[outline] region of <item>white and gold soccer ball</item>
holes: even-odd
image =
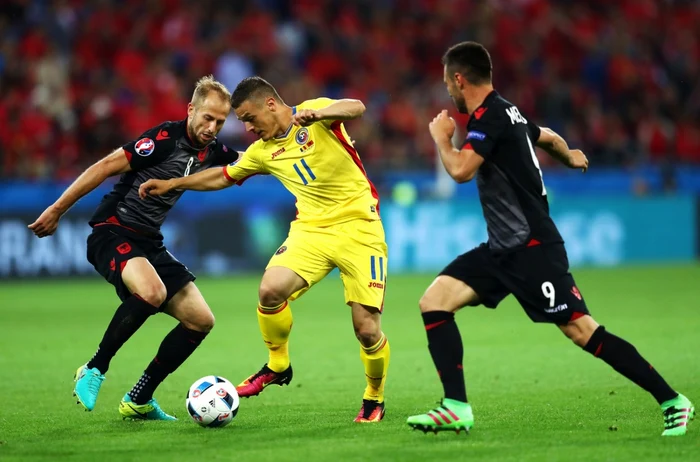
[[[196,381],[190,388],[187,394],[186,401],[186,407],[189,414],[195,422],[204,427],[222,427],[228,425],[237,414],[239,406],[239,397],[233,384],[223,377],[217,376],[206,376]]]

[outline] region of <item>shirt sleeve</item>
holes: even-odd
[[[168,131],[162,124],[146,131],[138,138],[122,146],[122,148],[125,152],[132,170],[137,171],[156,165],[166,159],[174,150],[175,146],[173,137],[168,136]]]
[[[244,184],[242,183],[253,175],[264,173],[264,170],[260,161],[257,157],[257,150],[253,145],[244,152],[239,154],[237,159],[225,166],[223,169],[224,174],[228,180],[239,185]]]
[[[484,110],[481,109],[474,112],[467,126],[467,134],[462,148],[470,149],[486,159],[489,158],[499,138],[505,127],[503,119],[498,117],[494,110]]]
[[[530,138],[534,144],[538,141],[541,133],[541,128],[529,118],[527,118],[528,122],[527,125],[530,136]]]
[[[227,165],[236,162],[242,154],[222,143],[218,141],[214,146],[214,155],[215,155],[213,164],[218,166]]]
[[[336,102],[337,100],[325,97],[322,97],[314,99],[305,101],[292,109],[295,114],[298,111],[306,109],[319,110],[324,108]],[[318,122],[328,127],[335,121],[331,119],[327,119],[322,121]]]

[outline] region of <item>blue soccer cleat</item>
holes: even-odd
[[[80,404],[84,407],[86,411],[92,411],[94,408],[98,394],[105,377],[97,368],[87,368],[87,365],[83,365],[78,368],[75,375],[75,385],[73,394],[78,400],[78,404]]]

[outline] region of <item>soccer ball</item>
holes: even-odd
[[[186,401],[186,407],[189,414],[195,422],[204,427],[223,427],[230,423],[238,412],[239,404],[239,397],[234,386],[229,381],[222,377],[216,376],[206,376],[196,381],[190,388],[187,394]]]

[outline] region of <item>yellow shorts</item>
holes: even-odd
[[[387,275],[387,247],[382,222],[359,219],[328,227],[317,227],[296,223],[292,224],[288,237],[268,263],[267,268],[275,266],[285,267],[295,272],[307,282],[309,286],[292,295],[290,299],[295,300],[335,268],[339,268],[344,286],[345,299],[346,303],[353,302],[382,309]]]

